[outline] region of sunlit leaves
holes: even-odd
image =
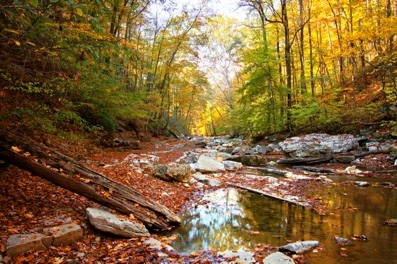
[[[37,8],[38,6],[38,0],[29,0],[29,2],[32,6]]]

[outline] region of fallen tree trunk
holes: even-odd
[[[279,159],[277,162],[277,163],[282,164],[287,164],[298,165],[309,164],[307,165],[313,164],[317,164],[325,162],[327,162],[333,159],[334,158],[330,155],[331,156],[327,156],[312,158],[291,158]]]
[[[139,220],[149,227],[154,227],[162,229],[168,229],[181,222],[179,217],[166,207],[145,197],[135,190],[119,183],[101,174],[86,167],[70,157],[51,149],[32,140],[18,135],[12,134],[0,129],[0,158],[11,164],[15,165],[55,184],[115,210],[125,214],[132,214]],[[22,151],[18,152],[11,150],[13,146],[17,146],[37,157],[37,159],[24,155]]]

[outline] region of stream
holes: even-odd
[[[316,194],[327,206],[327,215],[320,215],[312,210],[256,194],[232,188],[221,189],[206,193],[203,198],[204,202],[186,211],[182,217],[182,225],[172,232],[178,238],[170,245],[179,252],[188,252],[211,249],[219,251],[245,249],[254,249],[256,244],[279,246],[300,240],[317,240],[321,243],[318,249],[306,254],[306,263],[397,263],[397,227],[388,226],[383,224],[386,219],[397,218],[397,190],[378,186],[363,187],[326,185]],[[334,236],[347,238],[353,241],[353,245],[341,246],[336,244]],[[352,240],[353,235],[363,235],[369,240],[365,241]]]

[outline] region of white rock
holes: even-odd
[[[286,264],[290,263],[293,264],[295,263],[293,259],[286,255],[280,252],[274,252],[266,257],[263,261],[264,264]]]
[[[243,167],[243,164],[239,162],[231,161],[224,161],[222,162],[226,170],[230,171],[234,171],[239,169]]]
[[[225,167],[223,163],[217,161],[207,156],[203,155],[201,155],[198,160],[196,164],[196,168],[198,171],[205,172],[216,172],[225,171]]]
[[[102,231],[126,237],[133,237],[148,236],[150,235],[147,229],[142,223],[129,221],[130,220],[123,219],[107,211],[97,208],[87,208],[86,211],[89,220],[92,225],[96,228]]]

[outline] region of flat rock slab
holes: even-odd
[[[7,243],[7,255],[10,257],[14,257],[19,255],[27,251],[32,250],[45,250],[47,247],[44,245],[42,240],[52,240],[52,238],[40,233],[34,233],[30,234],[18,234],[12,235],[8,238]]]
[[[53,239],[52,244],[53,246],[64,245],[68,245],[78,241],[81,241],[83,238],[83,233],[81,228],[79,225],[72,223],[68,224],[66,224],[54,227],[46,228],[44,230],[45,234],[50,233]]]
[[[135,237],[150,236],[149,232],[143,224],[138,222],[133,222],[119,217],[107,211],[97,208],[87,208],[86,211],[89,220],[92,225],[99,230],[121,236],[126,237]]]
[[[32,250],[44,250],[50,246],[67,245],[74,243],[83,239],[83,233],[81,228],[79,225],[72,223],[63,225],[44,229],[44,234],[40,233],[22,234],[11,235],[7,241],[7,256],[14,257],[19,255],[27,251]]]

